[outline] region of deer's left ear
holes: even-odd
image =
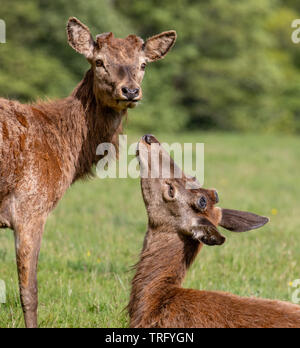
[[[75,17],[71,17],[68,22],[67,27],[68,41],[71,47],[81,54],[83,54],[88,60],[92,59],[93,55],[94,45],[94,41],[90,32],[87,26],[82,23]]]
[[[259,228],[263,226],[269,222],[269,218],[257,215],[252,213],[234,210],[226,209],[222,209],[222,216],[219,225],[223,227],[228,230],[235,232],[244,232]]]
[[[144,50],[146,57],[148,60],[148,62],[151,62],[164,58],[165,56],[175,43],[177,36],[176,31],[172,30],[170,31],[164,32],[154,36],[150,38],[145,42],[144,46]]]

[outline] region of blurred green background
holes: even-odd
[[[291,22],[300,15],[300,2],[293,0],[196,0],[149,0],[145,1],[131,0],[75,0],[71,1],[57,0],[0,0],[0,17],[7,22],[7,43],[0,46],[0,95],[25,101],[34,100],[38,97],[64,97],[70,93],[88,68],[88,63],[67,45],[65,29],[68,16],[75,16],[88,25],[94,35],[112,30],[117,36],[124,37],[131,33],[135,33],[145,38],[165,30],[174,29],[178,31],[178,40],[173,51],[165,60],[149,66],[144,83],[144,103],[130,115],[130,128],[143,132],[167,131],[172,132],[193,129],[218,129],[228,131],[250,131],[295,133],[300,132],[300,46],[291,42]]]

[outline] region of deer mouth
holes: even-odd
[[[122,107],[123,108],[132,108],[136,107],[138,103],[141,100],[139,99],[116,99],[116,104]]]
[[[123,102],[127,103],[134,102],[135,103],[140,101],[140,99],[116,99],[117,102]]]
[[[226,238],[220,234],[216,227],[209,226],[199,226],[199,228],[193,230],[192,238],[206,245],[210,246],[214,246],[218,245],[219,246],[223,244],[226,240]]]
[[[141,99],[139,98],[137,99],[116,99],[116,102],[119,103],[138,103]]]

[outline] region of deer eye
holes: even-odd
[[[144,71],[146,67],[146,63],[143,63],[141,66],[141,70]]]
[[[207,206],[207,200],[205,196],[201,196],[203,197],[199,198],[198,203],[197,201],[198,206],[201,210],[205,210]]]
[[[97,59],[96,62],[96,66],[99,67],[103,67],[104,65],[103,61],[101,59]]]
[[[170,198],[174,198],[175,194],[175,191],[173,185],[169,185],[168,194]]]

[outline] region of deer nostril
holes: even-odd
[[[154,137],[150,134],[148,134],[143,137],[143,138],[145,142],[149,145],[151,145],[151,142],[152,144]]]
[[[139,94],[140,89],[138,88],[132,90],[132,94],[134,94],[136,96],[140,95]]]
[[[127,87],[123,87],[122,90],[123,95],[126,96],[127,96],[128,92],[129,94],[129,89]]]
[[[155,138],[156,137],[150,134],[147,134],[142,137],[142,138],[148,145],[152,145],[150,144],[155,143],[160,144],[158,140]]]

